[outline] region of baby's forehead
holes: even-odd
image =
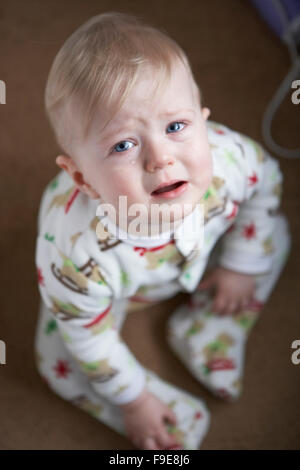
[[[151,77],[144,77],[139,78],[130,92],[125,98],[121,104],[115,101],[110,105],[99,105],[96,110],[95,115],[95,119],[100,118],[105,118],[115,122],[131,119],[131,118],[148,110],[152,111],[156,114],[172,114],[178,109],[186,107],[193,102],[191,82],[188,77],[181,77],[181,79],[176,78],[174,82],[171,77],[167,77],[163,83],[159,83],[159,75],[157,82],[155,76]]]
[[[153,67],[145,67],[140,74],[136,76],[131,88],[125,93],[117,92],[108,96],[106,100],[97,100],[92,115],[87,136],[97,135],[106,133],[125,124],[128,125],[138,118],[146,120],[165,117],[167,118],[179,111],[188,108],[195,108],[195,94],[193,77],[189,70],[184,66],[175,64],[172,68],[170,74],[163,75]],[[73,113],[73,116],[79,117],[83,113]]]

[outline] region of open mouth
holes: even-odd
[[[185,181],[179,181],[175,183],[167,186],[165,186],[156,190],[151,193],[153,195],[159,194],[172,191],[176,189],[186,183]]]

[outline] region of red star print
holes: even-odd
[[[226,217],[227,220],[231,220],[229,219],[235,218],[236,214],[237,214],[238,206],[235,202],[234,205],[234,206],[231,213],[227,216]]]
[[[72,204],[79,193],[81,191],[77,188],[75,188],[72,193],[65,207],[65,213],[67,214]]]
[[[215,131],[216,133],[221,135],[225,134],[225,132],[219,129],[216,129]]]
[[[85,328],[88,328],[95,325],[101,321],[109,312],[111,308],[111,303],[106,309],[105,311],[98,315],[95,319],[88,323],[89,324],[84,325]]]
[[[256,228],[254,223],[251,223],[251,224],[244,226],[243,235],[244,237],[248,239],[255,238],[256,234]]]
[[[43,277],[41,268],[37,268],[38,283],[42,285],[43,286],[45,286],[44,281],[44,277]]]
[[[196,412],[194,416],[195,419],[199,419],[202,418],[202,413],[200,412]]]
[[[175,244],[175,240],[173,238],[171,241],[167,243],[156,247],[148,248],[135,246],[133,250],[139,252],[140,256],[142,256],[146,253],[144,252],[154,252],[160,250],[164,248],[168,245],[171,244]]]
[[[230,370],[232,370],[236,368],[233,360],[229,358],[217,358],[209,361],[206,365],[210,372],[211,371]]]
[[[58,359],[55,366],[52,368],[55,370],[57,378],[67,378],[67,376],[71,371],[71,370],[68,365],[67,361],[65,361]]]
[[[252,186],[258,182],[258,178],[256,173],[254,171],[252,175],[253,176],[248,177],[249,182],[248,180],[249,187],[250,186]]]

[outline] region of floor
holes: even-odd
[[[287,72],[290,65],[287,50],[273,34],[248,2],[237,0],[208,0],[183,2],[178,0],[154,0],[150,2],[111,0],[63,0],[27,0],[26,5],[18,0],[10,0],[0,6],[0,79],[6,82],[6,104],[0,107],[1,176],[0,195],[1,258],[0,339],[6,342],[6,364],[0,365],[0,449],[134,449],[129,441],[110,430],[82,411],[67,403],[47,389],[36,371],[33,354],[33,343],[39,298],[34,260],[38,205],[43,188],[58,171],[55,162],[58,150],[43,110],[43,95],[46,78],[53,59],[64,40],[82,23],[91,16],[108,10],[123,11],[142,16],[145,20],[166,30],[188,53],[206,105],[212,110],[211,120],[221,122],[262,142],[261,120],[264,109]],[[163,303],[154,311],[148,309],[130,314],[125,324],[123,336],[141,362],[167,380],[204,399],[212,413],[211,427],[201,449],[300,449],[300,366],[291,362],[291,343],[300,337],[300,268],[300,160],[278,158],[284,177],[283,209],[289,218],[293,240],[293,250],[282,276],[248,342],[243,396],[236,404],[227,404],[213,397],[186,371],[166,345],[164,327],[168,316],[184,298],[184,293]],[[288,147],[299,147],[300,105],[293,105],[288,96],[274,120],[273,130],[276,141]]]

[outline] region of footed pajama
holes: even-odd
[[[236,399],[241,393],[246,340],[251,329],[257,320],[283,268],[290,249],[290,236],[286,217],[279,211],[283,179],[278,163],[256,142],[220,124],[207,121],[207,130],[213,163],[213,179],[197,205],[174,231],[167,232],[157,237],[124,237],[108,216],[99,216],[97,210],[103,201],[90,198],[79,191],[66,171],[61,171],[43,192],[38,218],[38,233],[35,258],[41,302],[35,341],[35,351],[37,368],[43,379],[55,393],[89,413],[103,423],[121,433],[125,433],[118,405],[128,403],[137,398],[145,386],[175,411],[178,425],[168,430],[175,433],[185,449],[198,449],[209,427],[209,413],[202,399],[166,382],[151,371],[144,368],[122,339],[121,330],[127,314],[134,309],[152,305],[182,292],[190,293],[190,302],[177,308],[170,316],[166,333],[170,347],[197,380],[215,394],[227,399]],[[211,312],[212,297],[210,291],[199,291],[197,287],[206,268],[217,264],[234,271],[255,275],[256,282],[255,296],[251,303],[236,315],[221,317]]]

